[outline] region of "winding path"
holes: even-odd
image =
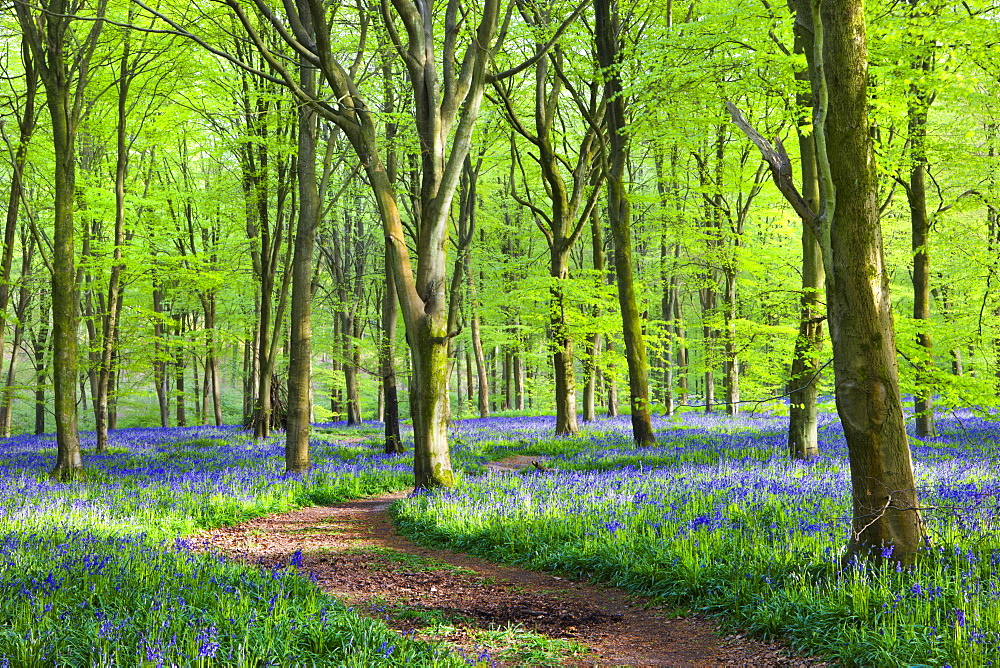
[[[497,564],[461,553],[421,547],[396,534],[388,513],[390,504],[405,495],[397,493],[324,507],[311,507],[201,533],[193,538],[200,549],[213,549],[236,559],[271,566],[289,563],[297,551],[301,551],[301,570],[312,575],[322,589],[344,600],[362,613],[381,618],[401,632],[415,632],[418,637],[445,641],[473,658],[486,649],[495,665],[640,666],[717,667],[827,666],[818,660],[796,656],[786,649],[736,635],[721,637],[714,622],[696,617],[680,617],[618,589],[571,581],[551,575]],[[486,634],[482,630],[518,625],[535,634],[552,639],[549,657],[517,647],[516,635]],[[499,462],[489,468],[504,476],[503,470],[520,468],[539,458]]]

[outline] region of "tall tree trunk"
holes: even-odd
[[[930,222],[927,211],[925,177],[928,163],[926,145],[928,111],[932,98],[926,87],[928,83],[918,80],[930,73],[932,56],[926,52],[928,45],[920,44],[921,53],[916,57],[913,65],[915,81],[910,84],[908,100],[908,139],[910,155],[909,186],[905,188],[910,211],[911,227],[911,247],[913,255],[912,281],[914,301],[913,316],[917,323],[916,343],[922,348],[922,356],[917,360],[916,387],[914,394],[915,433],[918,438],[936,437],[933,400],[933,342],[927,327],[930,316],[930,260],[929,256]]]
[[[829,147],[829,180],[836,198],[824,241],[827,273],[827,298],[831,338],[833,344],[837,406],[848,446],[852,480],[853,530],[846,556],[881,559],[891,547],[891,560],[906,564],[912,563],[925,535],[915,488],[911,457],[899,391],[893,316],[878,217],[877,177],[868,120],[868,59],[863,0],[827,0],[822,3],[823,67],[829,98],[829,109],[825,125],[825,147]],[[822,106],[825,90],[816,99]]]
[[[678,371],[678,400],[681,406],[688,404],[689,386],[688,372],[689,366],[689,357],[684,328],[682,305],[680,297],[680,285],[678,277],[672,277],[671,282],[671,291],[673,321],[673,339],[676,343],[676,364]],[[680,249],[679,243],[675,248],[675,259],[679,257]]]
[[[819,455],[817,398],[818,394],[819,353],[823,342],[821,295],[825,281],[821,247],[808,221],[803,220],[801,233],[802,265],[799,328],[792,359],[790,378],[788,442],[790,457],[807,460]],[[813,211],[818,211],[820,198],[816,159],[816,147],[811,134],[811,124],[804,119],[796,127],[800,153],[801,175],[801,195]],[[795,0],[794,47],[796,53],[805,55],[808,67],[795,73],[796,79],[804,84],[810,80],[809,70],[814,60],[813,23],[811,0]],[[797,103],[802,107],[813,107],[812,93],[799,93]]]
[[[601,351],[603,338],[600,332],[595,331],[590,334],[587,339],[584,364],[585,383],[583,393],[583,400],[584,422],[590,422],[596,420],[596,401],[598,378],[598,361]],[[605,284],[605,258],[603,237],[599,213],[596,206],[591,214],[591,252],[596,281],[598,289]],[[601,310],[599,305],[594,305],[593,316],[596,318],[600,316]]]
[[[361,423],[358,371],[355,361],[357,346],[355,337],[355,318],[349,307],[345,307],[345,311],[342,315],[344,336],[343,341],[343,357],[344,381],[348,426]]]
[[[509,346],[504,346],[502,350],[502,371],[504,390],[503,410],[510,411],[513,407],[513,367],[512,352]]]
[[[52,119],[52,131],[55,159],[55,183],[52,276],[52,340],[53,357],[52,370],[57,448],[57,459],[51,475],[61,480],[76,478],[84,469],[78,431],[77,398],[76,384],[78,375],[77,306],[73,211],[75,192],[75,123],[70,117],[71,102],[68,89],[46,83],[48,105]]]
[[[311,304],[313,273],[313,257],[316,229],[320,215],[316,171],[316,145],[317,123],[315,111],[309,105],[299,105],[298,142],[296,166],[299,197],[298,219],[295,232],[290,319],[288,388],[285,457],[287,472],[302,472],[310,469],[309,437],[311,429],[311,357],[312,351]],[[315,95],[315,68],[303,58],[299,68],[300,83],[306,94]],[[300,15],[304,17],[306,33],[313,34],[314,30],[309,17],[308,0],[297,0]]]
[[[106,303],[106,313],[102,314],[99,359],[97,367],[97,379],[94,403],[96,442],[96,451],[102,453],[106,451],[108,440],[108,396],[112,371],[112,361],[117,334],[120,309],[118,303],[122,295],[120,274],[122,270],[122,251],[125,241],[125,182],[128,166],[128,151],[126,133],[128,93],[132,75],[128,70],[128,62],[130,54],[130,32],[126,30],[120,62],[117,99],[114,246]]]
[[[617,383],[614,377],[614,369],[612,367],[607,369],[603,375],[604,379],[607,398],[607,412],[609,417],[615,417],[619,415],[619,407]],[[608,340],[606,344],[609,353],[614,352],[614,344],[612,340]]]
[[[661,299],[661,317],[664,323],[664,349],[662,355],[663,372],[662,377],[662,392],[664,413],[670,417],[675,413],[674,384],[673,371],[675,342],[672,329],[674,321],[671,277],[668,268],[668,259],[671,254],[667,247],[665,231],[661,233],[660,248],[660,275],[662,288]]]
[[[50,113],[54,156],[54,199],[52,253],[52,315],[54,407],[56,426],[57,456],[51,475],[60,480],[74,479],[82,473],[83,465],[79,439],[76,388],[78,372],[78,325],[73,210],[75,194],[76,133],[84,108],[84,93],[89,77],[90,61],[104,23],[105,0],[97,1],[88,32],[76,36],[69,28],[78,17],[66,11],[63,3],[44,1],[37,8],[22,2],[13,3],[24,40],[31,50],[33,61],[46,92],[46,102]]]
[[[469,348],[466,348],[464,353],[465,359],[466,369],[467,395],[470,408],[472,404],[474,393],[473,379],[472,362],[472,354]]]
[[[524,367],[523,352],[518,348],[515,352],[513,363],[514,371],[515,408],[519,411],[525,410],[525,388]]]
[[[160,316],[166,315],[163,303],[163,288],[161,283],[154,278],[152,295],[153,307],[154,312],[157,316],[153,323],[154,343],[153,377],[155,390],[157,397],[161,428],[169,428],[169,400],[167,366],[168,353],[167,330]]]
[[[51,345],[50,332],[43,309],[39,308],[39,315],[42,319],[37,335],[32,337],[33,355],[33,363],[35,375],[34,434],[41,434],[45,433],[46,411],[46,401],[45,396],[47,371],[46,358],[46,351]]]
[[[399,454],[403,452],[399,421],[399,407],[395,361],[395,344],[398,315],[397,298],[390,260],[385,256],[385,292],[382,305],[382,340],[380,366],[384,399],[384,417],[385,439],[384,452],[392,454]]]
[[[216,313],[216,296],[214,292],[209,296],[209,307],[206,313],[205,323],[207,334],[206,347],[206,373],[209,377],[214,419],[216,426],[223,426],[223,420],[221,398],[221,382],[219,362],[219,355],[217,347],[215,323]]]
[[[627,123],[625,98],[621,82],[619,44],[620,23],[616,8],[612,12],[610,0],[594,0],[596,23],[595,33],[598,58],[605,75],[606,120],[609,138],[608,144],[606,178],[608,190],[608,216],[614,241],[616,275],[623,326],[623,334],[629,378],[631,418],[634,439],[639,446],[650,446],[656,444],[651,423],[648,379],[648,362],[634,284],[631,233],[631,211],[624,184],[627,155],[627,139],[625,132]]]

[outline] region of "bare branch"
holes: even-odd
[[[803,221],[811,227],[815,233],[819,236],[818,219],[818,214],[811,209],[794,184],[791,164],[788,155],[779,138],[775,139],[774,147],[753,128],[745,118],[740,110],[731,102],[727,101],[726,106],[734,124],[756,145],[770,169],[772,178],[779,190]]]

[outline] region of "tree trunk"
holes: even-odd
[[[96,440],[96,451],[102,453],[106,451],[108,440],[108,398],[112,369],[112,360],[118,331],[120,309],[118,303],[122,296],[120,275],[122,270],[122,250],[125,240],[125,182],[128,166],[128,150],[126,133],[127,113],[127,101],[131,75],[128,70],[128,62],[130,51],[129,31],[126,31],[120,63],[117,102],[114,247],[106,303],[107,312],[102,315],[101,323],[100,348],[94,404]]]
[[[166,339],[167,331],[159,316],[153,322],[154,340],[154,351],[153,372],[154,384],[157,397],[161,428],[169,428],[169,400],[167,366],[168,346]],[[164,314],[162,286],[154,279],[152,299],[154,313],[158,316]]]
[[[737,279],[735,267],[727,266],[723,272],[725,284],[724,295],[724,325],[725,339],[724,386],[726,394],[726,409],[727,415],[734,416],[738,414],[740,397],[739,392],[739,362],[736,347],[735,337],[736,301],[736,287]]]
[[[672,313],[674,318],[673,323],[673,339],[676,343],[676,364],[678,372],[678,400],[681,406],[688,404],[689,388],[689,381],[688,377],[689,359],[684,328],[682,305],[680,298],[680,286],[678,277],[673,277],[671,281],[671,298],[673,302]],[[680,248],[679,243],[675,248],[675,258],[679,257]]]
[[[38,84],[38,75],[28,42],[21,40],[21,59],[24,70],[24,98],[23,111],[18,117],[18,136],[11,165],[11,177],[3,237],[2,259],[0,263],[0,361],[3,357],[8,309],[11,292],[11,274],[19,209],[23,193],[23,175],[30,141],[36,126],[36,100]],[[4,395],[3,424],[0,431],[5,437],[10,435],[10,416],[12,404],[11,390],[7,389]],[[11,364],[13,368],[18,345],[15,341],[11,353]],[[24,283],[27,273],[22,270],[22,294],[25,288]],[[15,327],[23,326],[18,315],[19,321]]]
[[[828,147],[830,193],[837,197],[824,241],[826,255],[828,312],[834,356],[837,406],[848,446],[852,480],[853,530],[846,557],[883,559],[891,549],[891,560],[906,564],[912,563],[925,537],[913,476],[912,464],[899,391],[893,318],[878,215],[877,177],[868,120],[868,59],[863,0],[828,0],[822,4],[823,62],[826,78],[814,77],[814,86],[824,81],[829,92],[829,108],[825,126],[825,142],[818,136],[818,146]],[[824,170],[822,153],[818,157],[822,181]],[[825,90],[816,98],[822,108]]]
[[[57,448],[57,459],[51,475],[61,480],[73,479],[83,471],[83,465],[78,430],[77,399],[76,381],[78,377],[77,302],[73,211],[75,192],[75,164],[76,156],[74,123],[69,117],[70,102],[68,89],[46,83],[47,98],[52,120],[52,129],[55,158],[55,183],[52,275],[52,341],[53,357],[52,370]]]
[[[472,362],[472,352],[466,347],[464,354],[465,357],[466,371],[467,395],[470,408],[473,400],[474,392]]]
[[[662,397],[664,413],[671,417],[675,411],[674,394],[673,361],[675,342],[673,334],[674,313],[673,315],[672,283],[667,266],[671,254],[668,249],[665,232],[661,232],[660,245],[660,275],[662,288],[661,299],[661,317],[664,323],[664,349],[662,355],[663,372],[662,377]]]
[[[183,314],[175,317],[175,331],[177,350],[174,355],[175,388],[176,396],[175,408],[176,412],[176,426],[181,427],[186,426],[186,398],[185,375],[186,367],[184,350],[181,344],[185,329],[184,324],[185,320]]]
[[[503,409],[510,411],[513,407],[513,366],[512,353],[510,347],[504,345],[502,356],[502,363],[504,394]]]
[[[45,393],[47,372],[45,351],[51,344],[48,327],[44,319],[46,315],[39,308],[39,315],[43,320],[37,336],[33,336],[33,360],[35,376],[34,434],[43,434],[45,430],[46,415],[45,410],[46,406]]]
[[[471,325],[471,335],[476,364],[476,371],[478,386],[478,411],[481,418],[490,417],[490,394],[487,368],[480,333],[480,326],[477,301],[474,295],[472,302]],[[474,291],[471,272],[466,271],[470,285],[470,291]]]
[[[585,382],[583,393],[583,400],[584,422],[593,422],[596,418],[596,400],[598,380],[598,361],[602,346],[603,338],[600,332],[594,331],[587,339],[584,363]],[[603,287],[605,279],[605,261],[604,244],[599,213],[595,207],[591,214],[591,253],[597,287]],[[593,316],[597,319],[601,314],[600,305],[594,305]]]
[[[25,316],[27,308],[31,298],[31,294],[25,282],[30,269],[32,250],[34,245],[33,240],[28,242],[28,248],[24,252],[24,260],[22,264],[21,285],[15,310],[16,319],[7,376],[0,405],[0,437],[9,438],[11,434],[11,423],[17,365],[19,357],[18,351],[23,339]]]
[[[19,356],[18,352],[22,342],[27,311],[32,295],[27,283],[30,274],[35,245],[34,237],[24,231],[21,236],[22,260],[21,264],[20,285],[15,310],[15,325],[7,376],[0,405],[0,437],[7,438],[11,435],[11,424],[17,363]],[[7,309],[3,308],[0,312],[0,327],[3,327],[3,321]]]
[[[616,10],[612,13],[609,0],[594,0],[596,21],[595,36],[599,62],[605,71],[605,97],[607,101],[606,119],[609,138],[608,144],[606,178],[608,190],[608,216],[614,241],[615,268],[623,327],[623,334],[629,378],[631,418],[634,439],[639,446],[652,446],[656,443],[651,424],[648,379],[648,362],[634,285],[631,233],[631,211],[624,184],[627,155],[627,139],[625,132],[627,121],[625,99],[621,82],[619,44],[620,23]]]
[[[384,398],[384,418],[385,440],[384,451],[389,454],[399,454],[403,452],[399,421],[399,406],[397,390],[395,363],[395,344],[398,315],[397,298],[390,260],[386,254],[385,258],[385,293],[382,305],[382,344],[380,352],[380,365]]]
[[[790,378],[788,445],[791,458],[807,460],[819,455],[817,398],[818,392],[819,354],[823,340],[821,293],[825,284],[822,250],[814,233],[807,221],[803,220],[801,233],[802,267],[799,328],[792,360]],[[820,198],[816,158],[816,148],[809,125],[804,120],[796,127],[800,153],[802,196],[813,211],[818,211]],[[809,68],[814,61],[813,22],[811,0],[796,0],[795,8],[796,16],[794,27],[796,53],[804,54],[809,66],[795,75],[797,80],[804,82],[809,80]],[[799,106],[812,108],[812,94],[798,94]]]
[[[909,182],[906,192],[910,210],[911,228],[911,247],[913,254],[912,282],[914,298],[913,314],[918,330],[916,337],[917,344],[922,348],[922,354],[916,362],[917,370],[914,396],[915,434],[918,438],[928,438],[936,436],[933,401],[934,382],[933,344],[927,325],[930,318],[930,267],[929,252],[930,222],[927,212],[925,175],[927,168],[926,137],[927,133],[927,115],[931,100],[924,83],[910,83],[908,117],[908,135],[910,155],[910,167]],[[914,76],[924,76],[930,69],[930,59],[926,54],[922,54],[916,59]]]
[[[513,364],[515,400],[515,408],[519,411],[525,410],[525,386],[523,352],[517,348],[514,357]]]
[[[211,310],[212,318],[211,328],[206,320],[206,328],[208,328],[208,335],[207,346],[208,344],[207,372],[210,376],[210,384],[215,426],[223,426],[223,418],[221,400],[221,382],[218,352],[216,345],[215,334],[215,311],[214,294],[212,295],[213,301]]]
[[[292,293],[291,297],[286,441],[285,450],[286,472],[305,472],[311,467],[309,448],[311,405],[311,357],[312,351],[311,304],[313,273],[313,254],[316,230],[320,214],[316,168],[316,145],[317,123],[315,111],[309,105],[299,105],[296,171],[298,183],[299,205],[292,266]],[[315,95],[315,69],[304,58],[300,64],[299,73],[301,85],[308,95]],[[313,33],[306,0],[297,0],[299,11],[306,22],[305,31]]]
[[[567,302],[564,285],[568,277],[567,253],[554,248],[551,253],[550,275],[554,280],[550,292],[550,343],[553,354],[553,364],[555,388],[556,423],[555,434],[560,435],[577,435],[579,431],[577,419],[576,394],[574,373],[573,342],[568,330],[567,317]]]

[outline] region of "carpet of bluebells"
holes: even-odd
[[[311,444],[316,466],[308,475],[285,476],[281,439],[258,443],[234,428],[135,429],[113,432],[108,453],[92,454],[93,443],[84,433],[86,480],[65,485],[47,479],[55,454],[53,437],[22,436],[0,441],[0,666],[141,666],[432,665],[466,664],[424,643],[398,636],[382,624],[357,615],[323,593],[291,563],[281,568],[252,568],[191,551],[183,537],[195,530],[314,503],[327,503],[412,486],[412,458],[378,455],[376,443],[336,447],[319,432]]]
[[[914,571],[841,564],[849,529],[849,478],[842,432],[831,414],[821,423],[821,457],[807,464],[787,460],[783,418],[764,415],[734,419],[693,413],[656,420],[657,448],[638,449],[631,443],[627,417],[588,424],[580,438],[554,438],[552,417],[460,420],[452,432],[455,463],[465,473],[456,489],[414,496],[394,508],[401,528],[419,539],[545,569],[603,580],[767,637],[781,635],[803,650],[858,666],[984,666],[1000,664],[1000,468],[1000,422],[961,412],[939,418],[940,438],[912,442],[916,472],[932,540]],[[343,446],[336,441],[352,434],[341,425],[320,426],[312,442],[315,469],[306,475],[284,475],[281,437],[260,443],[235,428],[138,429],[113,431],[110,451],[97,456],[85,435],[87,478],[63,485],[47,478],[56,454],[52,437],[20,436],[0,442],[0,666],[467,665],[440,649],[396,635],[379,623],[357,616],[298,573],[294,559],[282,568],[252,568],[191,551],[183,536],[205,528],[314,503],[326,503],[412,486],[412,458],[380,455],[377,425],[365,424],[353,432],[370,440]],[[512,454],[545,455],[548,471],[487,475],[484,463]]]
[[[803,650],[856,666],[1000,666],[1000,511],[1000,422],[960,412],[939,418],[939,438],[911,442],[918,484],[932,540],[913,571],[841,563],[849,535],[849,472],[843,435],[835,415],[826,415],[821,426],[821,457],[809,463],[791,462],[786,455],[785,418],[760,416],[733,419],[692,413],[655,422],[658,447],[640,450],[631,443],[627,418],[593,423],[580,438],[553,439],[551,418],[472,419],[456,424],[456,458],[475,472],[485,461],[516,453],[547,455],[551,471],[469,476],[459,488],[413,497],[395,508],[400,527],[418,539],[523,564],[606,581],[689,610],[717,616],[726,623],[765,636],[781,635]]]

